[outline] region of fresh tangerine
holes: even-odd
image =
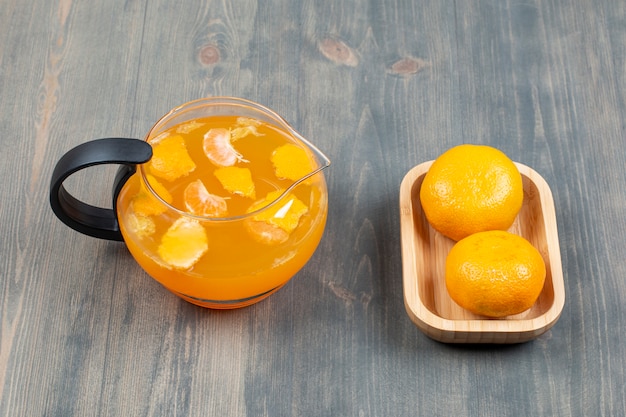
[[[420,191],[420,200],[425,216],[434,229],[446,236],[457,241],[473,233],[490,230],[507,230],[513,223],[522,206],[523,198],[523,185],[521,175],[515,164],[501,151],[490,146],[465,144],[453,147],[438,157],[432,164],[424,178]]]
[[[542,292],[546,276],[546,265],[540,253],[526,238],[504,231],[487,231],[473,234],[457,242],[450,251],[446,259],[445,272],[446,287],[451,298],[459,305],[475,314],[496,318],[520,313],[532,307]]]

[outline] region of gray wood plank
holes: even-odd
[[[183,7],[167,1],[0,1],[0,146],[0,192],[0,416],[169,415],[332,416],[485,415],[621,416],[626,413],[624,316],[626,262],[623,256],[626,167],[626,7],[621,0],[525,1],[472,0],[464,2],[412,1],[186,2]],[[325,236],[311,262],[283,289],[257,305],[234,311],[207,311],[177,299],[141,271],[122,244],[97,240],[71,231],[54,217],[48,206],[48,183],[55,161],[71,147],[100,136],[142,137],[163,113],[188,100],[211,95],[234,95],[269,105],[330,156],[333,163],[327,173],[331,206]],[[511,346],[453,346],[431,341],[412,324],[405,312],[402,293],[398,201],[399,183],[410,168],[464,141],[494,145],[541,173],[551,186],[555,199],[567,298],[562,317],[553,329],[533,342]],[[70,180],[71,190],[94,204],[107,206],[114,167],[83,171]]]

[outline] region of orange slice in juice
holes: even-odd
[[[196,166],[187,151],[183,137],[179,135],[174,135],[161,138],[157,141],[153,142],[153,155],[150,161],[151,172],[156,176],[171,182],[176,179],[187,175],[195,170]]]
[[[278,227],[263,221],[257,221],[252,219],[248,219],[245,224],[249,233],[258,242],[267,245],[277,245],[286,242],[289,237],[289,233]]]
[[[271,157],[271,161],[274,167],[276,176],[281,179],[287,179],[295,181],[300,179],[313,171],[313,165],[309,156],[305,150],[293,144],[287,144],[279,147],[274,150]]]
[[[157,251],[162,260],[169,266],[179,269],[189,269],[208,251],[208,239],[207,234],[203,226],[196,220],[182,217],[173,223],[165,233],[162,238]]]
[[[267,244],[276,244],[283,243],[295,229],[299,225],[301,217],[308,213],[308,209],[307,205],[293,195],[288,194],[275,204],[255,215],[246,223],[249,231],[259,242]],[[249,213],[266,206],[280,197],[284,190],[278,190],[268,193],[264,200],[256,201],[248,210]]]
[[[131,205],[132,209],[136,214],[144,216],[158,215],[164,213],[168,208],[160,201],[142,184],[139,192],[132,198]],[[146,179],[156,194],[167,203],[171,204],[172,200],[172,196],[164,186],[153,176],[148,174],[146,175]]]
[[[254,199],[256,197],[255,186],[251,175],[251,171],[247,168],[232,166],[215,169],[214,174],[224,188],[230,193]]]
[[[203,144],[203,150],[208,159],[216,166],[221,167],[233,166],[238,162],[247,162],[240,153],[236,151],[231,142],[231,134],[230,130],[223,128],[212,128],[204,135]]]
[[[126,217],[127,221],[128,229],[142,239],[150,236],[154,234],[156,230],[156,226],[152,218],[147,216],[135,213],[131,213]]]
[[[198,179],[198,180],[192,182],[185,188],[183,197],[186,209],[191,213],[199,216],[210,217],[222,217],[227,215],[227,205],[226,200],[222,197],[209,193],[202,181]]]

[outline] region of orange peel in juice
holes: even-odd
[[[225,190],[233,194],[254,199],[256,195],[255,185],[253,181],[250,169],[242,167],[231,166],[215,169],[214,174]]]
[[[168,266],[179,269],[190,269],[208,250],[208,239],[206,231],[202,225],[197,220],[181,217],[173,223],[163,235],[157,251],[160,257]]]
[[[153,155],[149,163],[151,172],[154,175],[170,182],[187,175],[195,170],[196,166],[194,162],[189,155],[183,137],[179,135],[172,135],[164,137],[156,137],[159,139],[151,141],[153,148]]]
[[[301,217],[308,213],[308,206],[292,194],[288,194],[282,198],[279,202],[255,215],[247,222],[248,231],[253,235],[257,241],[267,244],[277,244],[285,242],[300,223]],[[248,210],[249,214],[270,204],[282,195],[285,190],[277,190],[267,194],[265,199],[255,202]]]
[[[129,230],[136,234],[141,239],[152,236],[156,230],[156,226],[154,220],[150,217],[140,214],[131,212],[127,216],[127,222]]]
[[[305,150],[293,144],[285,144],[275,149],[271,156],[271,161],[274,167],[275,173],[276,176],[281,179],[287,179],[295,181],[300,179],[313,171],[313,165],[309,156]]]
[[[176,129],[176,133],[188,134],[189,133],[203,126],[205,126],[205,123],[201,123],[196,120],[191,120],[191,121],[180,124]]]
[[[199,179],[188,184],[184,191],[183,196],[184,203],[187,211],[195,215],[207,217],[225,217],[228,213],[228,208],[226,200],[222,197],[209,193],[206,187],[202,181]]]
[[[257,127],[261,125],[260,121],[255,119],[244,117],[238,117],[236,121],[236,127],[231,130],[231,142],[233,142],[249,135],[260,136],[264,135],[257,131]]]
[[[131,202],[131,207],[134,213],[138,215],[147,216],[158,215],[164,213],[168,208],[154,196],[152,192],[147,189],[143,183],[140,185],[140,191],[134,196]],[[168,190],[153,176],[148,174],[146,175],[146,179],[153,191],[164,201],[170,205],[172,201],[172,197]]]

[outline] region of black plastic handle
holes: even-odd
[[[50,205],[56,216],[64,223],[75,230],[93,237],[110,240],[123,241],[115,209],[118,194],[125,182],[136,170],[136,165],[149,161],[152,156],[152,147],[146,142],[138,139],[120,138],[107,138],[95,140],[81,144],[67,152],[57,163],[53,172],[50,185]],[[103,164],[121,164],[115,179],[113,190],[113,209],[100,208],[82,202],[71,195],[63,186],[63,182],[72,174],[85,168]]]

